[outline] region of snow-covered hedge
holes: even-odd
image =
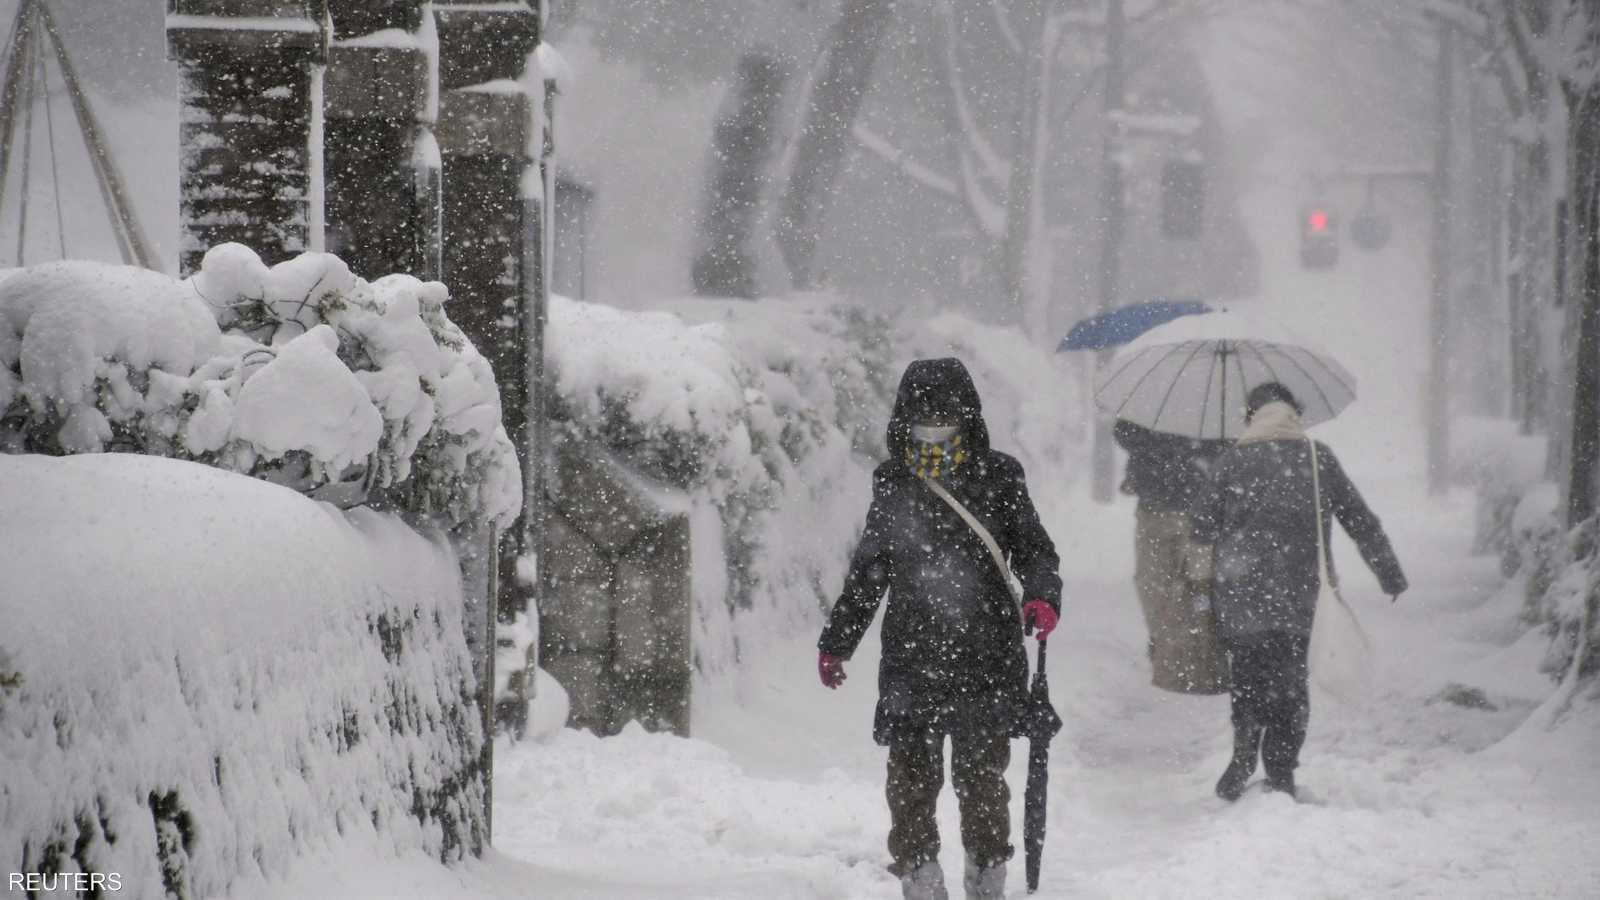
[[[199,461],[331,498],[363,494],[412,512],[445,515],[456,523],[496,521],[507,525],[520,509],[520,469],[501,424],[499,395],[489,365],[445,314],[446,287],[399,274],[368,283],[331,255],[309,253],[269,268],[241,244],[223,244],[207,253],[200,271],[185,282],[137,268],[81,262],[50,263],[0,277],[0,451],[62,454],[120,450]]]
[[[1591,519],[1569,530],[1564,525],[1564,511],[1557,486],[1546,482],[1529,491],[1518,504],[1509,529],[1511,536],[1503,563],[1509,574],[1503,590],[1513,592],[1521,603],[1525,623],[1545,630],[1552,639],[1541,669],[1553,678],[1576,680],[1600,675],[1600,616],[1595,613],[1600,597],[1600,518]]]
[[[814,624],[832,601],[870,498],[870,471],[884,455],[885,428],[900,374],[914,357],[957,355],[969,366],[983,396],[994,443],[1036,472],[1077,459],[1084,438],[1081,393],[1067,366],[1017,333],[949,314],[879,313],[825,297],[756,302],[695,300],[672,303],[663,311],[641,313],[555,298],[550,309],[550,347],[558,439],[577,439],[604,447],[644,474],[686,491],[693,499],[694,588],[697,614],[696,659],[704,672],[737,658],[742,634]],[[1062,498],[1040,496],[1040,506],[1051,507]]]
[[[298,856],[344,838],[447,861],[481,849],[484,840],[482,746],[470,658],[463,637],[457,564],[445,541],[426,540],[391,515],[365,510],[343,513],[279,486],[188,462],[121,454],[52,457],[0,454],[0,760],[0,871],[117,873],[128,897],[215,897],[241,882],[280,877]]]

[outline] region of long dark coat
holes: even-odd
[[[1202,544],[1214,544],[1215,609],[1220,638],[1235,641],[1274,630],[1310,636],[1320,581],[1310,447],[1306,439],[1282,439],[1239,444],[1219,456],[1211,479],[1197,496],[1191,511],[1193,539]],[[1388,594],[1399,594],[1408,584],[1384,530],[1342,468],[1332,450],[1317,443],[1324,541],[1331,541],[1331,521],[1337,517]]]
[[[968,460],[940,482],[992,533],[1023,585],[1025,599],[1042,599],[1059,611],[1061,585],[1055,548],[1040,522],[1026,487],[1022,466],[1014,458],[991,449],[977,391],[964,366],[955,358],[913,362],[903,377],[888,432],[890,459],[874,471],[874,496],[841,593],[818,643],[820,651],[842,658],[851,657],[887,592],[874,738],[880,745],[894,742],[898,737],[963,730],[1008,731],[1025,703],[1027,668],[1019,611],[989,551],[971,528],[918,478],[904,462],[913,410],[930,396],[959,409]]]
[[[1205,483],[1214,460],[1229,444],[1219,440],[1200,440],[1154,431],[1125,420],[1117,420],[1113,430],[1114,439],[1129,453],[1123,490],[1138,496],[1139,508],[1150,511],[1188,513],[1198,488]]]

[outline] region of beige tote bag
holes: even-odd
[[[1340,699],[1354,699],[1368,692],[1371,686],[1374,645],[1353,610],[1345,601],[1331,575],[1329,549],[1324,538],[1318,454],[1315,441],[1307,438],[1311,454],[1319,565],[1319,588],[1309,652],[1309,664],[1312,681],[1323,691]]]

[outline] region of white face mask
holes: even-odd
[[[921,443],[934,444],[940,444],[950,441],[960,432],[960,427],[956,425],[929,425],[913,424],[911,428],[911,435],[914,441]]]

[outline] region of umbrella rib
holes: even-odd
[[[1196,438],[1203,440],[1206,417],[1209,406],[1209,397],[1210,389],[1218,367],[1214,365],[1208,368],[1207,380],[1202,398],[1202,402]],[[1224,386],[1225,384],[1225,356],[1223,362]],[[1225,434],[1219,436],[1225,438]]]
[[[1260,347],[1253,342],[1241,342],[1242,346],[1246,346],[1256,355],[1258,360],[1273,381],[1283,384],[1283,381],[1281,377],[1267,360]]]
[[[1152,430],[1158,424],[1171,397],[1178,385],[1180,378],[1175,376],[1170,383],[1152,419]],[[1195,349],[1179,368],[1179,375],[1195,359],[1206,346],[1206,342],[1196,342]],[[1208,370],[1207,393],[1208,395],[1211,375]],[[1204,420],[1202,416],[1202,433]]]
[[[1122,411],[1137,393],[1140,387],[1161,364],[1178,352],[1182,350],[1187,342],[1173,345],[1170,350],[1154,363],[1141,375],[1118,408],[1115,415],[1120,419]],[[1108,384],[1117,378],[1140,357],[1145,356],[1142,351],[1131,359],[1114,375],[1103,383]]]
[[[1347,382],[1341,374],[1318,354],[1305,348],[1296,348],[1301,350],[1312,360],[1331,378],[1342,388],[1353,397],[1357,394],[1354,386]],[[1305,372],[1305,369],[1289,354],[1281,349],[1277,350],[1293,362]],[[1309,372],[1305,373],[1310,377]]]
[[[1249,388],[1248,378],[1243,367],[1241,353],[1235,352],[1234,356],[1239,374],[1239,389],[1242,394],[1248,394]],[[1223,398],[1223,402],[1226,403],[1226,398]]]
[[[1312,385],[1316,389],[1329,413],[1330,418],[1337,412],[1319,381],[1297,360],[1291,355],[1277,347],[1268,347],[1281,356],[1297,369]],[[1261,351],[1257,349],[1257,355],[1262,359],[1262,364],[1272,371]]]
[[[1147,351],[1154,348],[1147,348],[1130,355],[1115,372],[1101,382],[1102,387],[1118,379],[1134,364],[1144,357]],[[1134,386],[1135,391],[1141,383],[1142,384],[1144,377],[1148,377],[1148,370]],[[1152,367],[1158,366],[1165,358],[1156,362]],[[1101,391],[1096,390],[1097,397]],[[1119,411],[1123,408],[1119,406]]]

